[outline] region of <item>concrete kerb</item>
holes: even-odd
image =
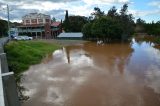
[[[7,38],[4,38],[0,39],[0,106],[20,106],[20,101],[19,103],[18,95],[16,87],[16,83],[14,78],[14,74],[13,72],[9,72],[7,60],[6,53],[4,53],[4,51],[3,46],[10,40]]]

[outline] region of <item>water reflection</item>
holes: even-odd
[[[154,90],[154,92],[160,94],[160,67],[159,67],[155,65],[154,65],[150,67],[151,68],[147,70],[146,75],[146,85]]]
[[[93,61],[88,53],[86,53],[86,50],[85,52],[81,46],[77,46],[73,47],[69,46],[65,48],[64,51],[66,54],[67,59],[68,63],[68,64],[72,65],[72,66],[77,68],[77,67],[92,66],[93,65]]]
[[[68,46],[54,52],[53,55],[49,56],[41,64],[32,66],[30,68],[27,72],[24,73],[24,77],[22,81],[23,86],[29,90],[25,92],[25,95],[30,96],[30,99],[22,104],[22,106],[160,106],[160,70],[160,51],[153,48],[150,43],[143,42],[139,45],[134,39],[132,43],[121,43],[107,44],[102,46],[98,46],[94,43],[85,43],[80,45]]]

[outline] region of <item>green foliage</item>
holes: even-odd
[[[155,39],[155,43],[160,44],[160,38],[159,37]]]
[[[65,19],[63,23],[63,27],[66,32],[69,32],[70,26],[69,18],[68,14],[68,10],[66,10],[66,12]]]
[[[90,14],[96,18],[94,19],[97,19],[103,16],[104,16],[104,11],[100,11],[102,10],[98,7],[96,7],[95,6],[94,11],[93,13]]]
[[[83,25],[87,23],[87,18],[83,16],[69,16],[69,20],[70,24],[69,32],[81,32],[82,31],[82,27],[85,26]]]
[[[115,6],[114,6],[108,11],[107,16],[108,16],[113,18],[118,16],[117,10]]]
[[[81,32],[82,30],[82,28],[84,25],[85,24],[89,21],[88,20],[86,17],[82,16],[69,16],[64,22],[64,26],[63,26],[65,31],[68,32]]]
[[[120,20],[121,27],[123,28],[122,39],[122,40],[126,40],[132,35],[133,35],[135,27],[134,18],[132,14],[128,14],[128,5],[126,4],[124,4],[120,11],[120,13],[118,19],[119,20]]]
[[[92,23],[88,23],[84,25],[82,29],[82,31],[84,35],[84,37],[83,35],[84,39],[90,38],[89,37],[93,34],[91,33]]]
[[[8,35],[8,26],[7,21],[3,20],[0,19],[0,37]]]
[[[146,22],[140,18],[139,17],[136,21],[136,24],[139,25],[144,25]]]
[[[100,18],[99,20],[97,20],[93,23],[92,30],[91,30],[93,35],[100,39],[102,38],[103,39],[112,39],[110,40],[119,39],[121,38],[120,34],[121,36],[122,30],[120,24],[117,22],[118,21],[109,17],[104,17]]]
[[[124,4],[120,11],[120,13],[121,17],[125,17],[128,11],[128,5],[126,4]]]
[[[118,13],[116,7],[114,6],[109,10],[107,15],[106,15],[98,8],[94,8],[95,12],[94,13],[95,16],[92,22],[91,20],[90,23],[85,25],[84,26],[82,31],[85,37],[83,38],[90,39],[101,39],[105,41],[108,40],[123,40],[123,41],[128,39],[134,32],[135,25],[134,22],[132,14],[127,14],[128,10],[128,5],[126,4],[125,3],[120,11],[120,14]]]
[[[145,29],[145,30],[149,35],[158,36],[160,37],[160,22],[155,22],[157,23],[151,22],[153,23],[147,23],[144,25]]]
[[[146,22],[140,18],[139,17],[136,21],[136,25],[135,32],[138,33],[144,33],[145,31],[145,27],[144,29]]]
[[[5,51],[7,55],[8,62],[10,71],[16,72],[14,73],[17,75],[18,75],[22,72],[28,69],[30,65],[33,65],[39,63],[43,57],[44,58],[46,55],[46,54],[50,53],[59,48],[55,45],[51,43],[42,42],[38,41],[14,41],[9,43],[5,46]]]
[[[52,19],[52,22],[56,22],[56,18],[54,16]]]

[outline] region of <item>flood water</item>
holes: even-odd
[[[37,65],[31,66],[29,70],[24,73],[22,80],[22,84],[27,90],[23,93],[31,98],[24,102],[21,106],[160,106],[160,50],[154,48],[153,44],[145,42],[137,42],[134,40],[130,43],[118,43],[101,45],[97,46],[96,43],[87,43],[69,46],[63,48],[54,52],[52,55],[44,59],[42,63]]]

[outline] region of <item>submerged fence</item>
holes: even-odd
[[[4,44],[5,44],[10,40],[7,38],[1,38],[0,41],[0,106],[20,106],[20,101],[19,103],[18,95],[17,91],[16,84],[14,76],[14,73],[13,72],[9,72],[7,60],[6,55],[6,53],[4,53],[4,49],[3,48]]]

